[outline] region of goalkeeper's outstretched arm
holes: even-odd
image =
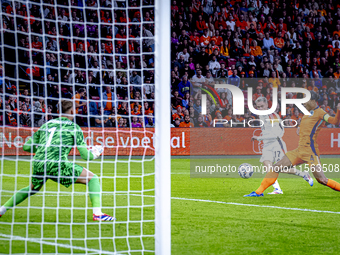
[[[79,126],[77,126],[78,129],[76,141],[77,143],[77,148],[79,152],[82,159],[87,160],[91,160],[96,159],[100,156],[103,151],[104,150],[102,146],[97,145],[92,148],[93,149],[88,150],[87,145],[86,145],[83,133]]]
[[[87,149],[87,148],[83,146],[79,146],[78,149],[79,152],[82,159],[87,160],[93,160],[94,158],[94,156],[91,151]]]
[[[91,160],[96,159],[100,156],[103,151],[103,147],[98,145],[97,145],[92,148],[93,149],[88,150],[86,146],[79,146],[77,147],[79,152],[82,159],[87,160]]]

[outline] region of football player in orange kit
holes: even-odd
[[[284,172],[281,168],[287,168],[305,163],[308,163],[313,175],[320,184],[327,186],[337,191],[340,191],[340,183],[337,182],[326,177],[321,166],[318,146],[316,142],[317,138],[319,132],[326,122],[336,125],[338,125],[340,120],[340,103],[338,104],[336,116],[332,117],[322,109],[318,107],[317,102],[319,98],[318,94],[314,91],[310,91],[311,95],[311,99],[303,105],[312,115],[303,115],[299,129],[299,145],[295,150],[289,151],[286,154],[280,161],[276,163],[270,171],[268,171],[259,188],[244,197],[258,197],[263,196],[263,192],[274,183],[277,179],[280,171]]]

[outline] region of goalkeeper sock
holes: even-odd
[[[327,186],[333,189],[333,190],[340,191],[340,183],[337,182],[333,180],[329,179],[328,178]]]
[[[96,215],[100,215],[101,214],[100,205],[100,194],[101,190],[98,176],[96,175],[95,174],[89,182],[88,181],[89,195],[92,205],[93,209],[93,213]]]
[[[255,191],[257,194],[261,194],[270,186],[274,184],[278,177],[279,173],[273,172],[268,172],[261,183],[260,187]]]
[[[5,208],[8,209],[14,207],[14,206],[19,204],[25,200],[29,195],[30,190],[30,186],[28,186],[20,190],[9,199],[4,205]]]

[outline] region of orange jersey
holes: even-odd
[[[282,47],[283,49],[284,44],[285,44],[283,39],[281,38],[275,38],[274,41],[275,46],[281,49]]]
[[[194,125],[193,124],[189,122],[190,123],[182,122],[179,124],[179,127],[194,127]]]
[[[73,98],[72,96],[72,99],[75,99],[75,103],[78,104],[80,104],[80,100],[81,98],[80,94],[76,94]],[[76,109],[76,114],[78,114],[79,108],[80,107],[76,107],[75,111]]]
[[[256,48],[253,46],[250,47],[251,52],[250,54],[254,56],[258,56],[261,55],[259,56],[263,55],[262,50],[260,46],[256,46]]]
[[[200,43],[204,45],[205,46],[207,46],[210,42],[210,36],[205,37],[203,34],[200,38]]]
[[[315,154],[318,155],[319,153],[318,146],[316,142],[318,134],[321,129],[325,124],[325,119],[327,119],[327,115],[328,115],[324,110],[318,107],[317,108],[311,111],[310,110],[311,115],[305,115],[302,117],[299,134],[299,147],[310,147]]]

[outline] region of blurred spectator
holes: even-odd
[[[117,108],[118,106],[118,102],[115,93],[111,91],[111,87],[106,85],[105,90],[102,95],[103,104],[102,106],[104,110],[104,114],[106,115],[110,115],[114,106]]]

